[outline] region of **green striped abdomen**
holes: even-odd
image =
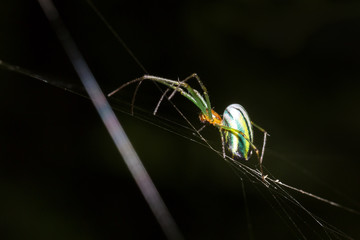
[[[251,149],[251,145],[248,141],[253,142],[253,133],[250,119],[246,111],[241,105],[237,104],[230,104],[225,110],[223,115],[222,124],[227,127],[240,131],[246,136],[247,140],[240,134],[223,129],[222,132],[223,132],[225,144],[228,150],[232,153],[233,157],[246,160],[250,158],[252,152]]]

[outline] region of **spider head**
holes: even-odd
[[[199,114],[199,119],[202,123],[206,123],[207,122],[211,124],[212,125],[217,126],[215,125],[220,125],[222,121],[222,119],[218,113],[217,113],[213,110],[211,110],[212,114],[212,118],[210,119],[207,113],[206,114],[202,113]]]

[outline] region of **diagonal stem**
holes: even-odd
[[[174,220],[168,210],[160,195],[134,149],[116,116],[85,61],[62,21],[57,10],[51,0],[38,0],[44,12],[52,25],[72,64],[96,109],[124,160],[137,184],[168,239],[178,240],[183,238]]]

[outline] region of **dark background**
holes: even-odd
[[[283,182],[358,210],[360,194],[359,189],[359,113],[360,5],[359,1],[229,1],[94,1],[99,9],[151,74],[176,79],[197,72],[208,88],[213,105],[220,114],[228,104],[236,102],[245,106],[253,121],[271,132],[263,164],[274,176]],[[20,74],[0,69],[1,87],[0,197],[1,239],[164,239],[162,233],[89,100]],[[207,148],[126,114],[119,113],[118,117],[182,231],[187,239],[231,239],[248,238],[241,181],[236,173],[219,157]],[[66,56],[36,1],[17,1],[0,2],[0,59],[19,66],[76,89],[81,86]],[[145,74],[115,39],[85,1],[57,1],[59,10],[104,91],[109,92],[121,84]],[[275,204],[269,204],[259,183],[252,183],[245,177],[246,195],[254,239],[275,238],[292,239],[300,237],[291,225],[291,221],[278,216],[283,208]],[[359,216],[299,194],[288,191],[310,211],[355,239],[360,237]],[[158,92],[152,84],[144,82],[137,99],[137,105],[147,112],[146,117],[156,124],[163,126],[151,113],[158,99]],[[198,110],[178,95],[173,102],[200,128],[197,119]],[[165,102],[158,114],[185,125],[181,118]],[[213,144],[218,144],[220,140],[216,129],[208,127],[205,132]],[[115,97],[129,103],[133,89],[129,87]],[[304,230],[308,238],[315,239],[324,237]],[[261,135],[256,135],[255,144],[261,146]],[[247,164],[254,167],[257,159],[253,157]],[[315,224],[309,223],[311,229],[321,232]],[[291,216],[298,214],[290,211]]]

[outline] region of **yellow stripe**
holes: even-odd
[[[249,130],[244,117],[243,118],[242,114],[240,114],[241,116],[241,122],[242,126],[246,126],[244,128],[244,133],[246,137],[247,135],[247,137],[250,141]],[[245,139],[244,138],[245,142],[245,151],[248,155],[250,146],[249,140],[248,142],[246,139]],[[248,157],[247,155],[243,157],[247,158]]]

